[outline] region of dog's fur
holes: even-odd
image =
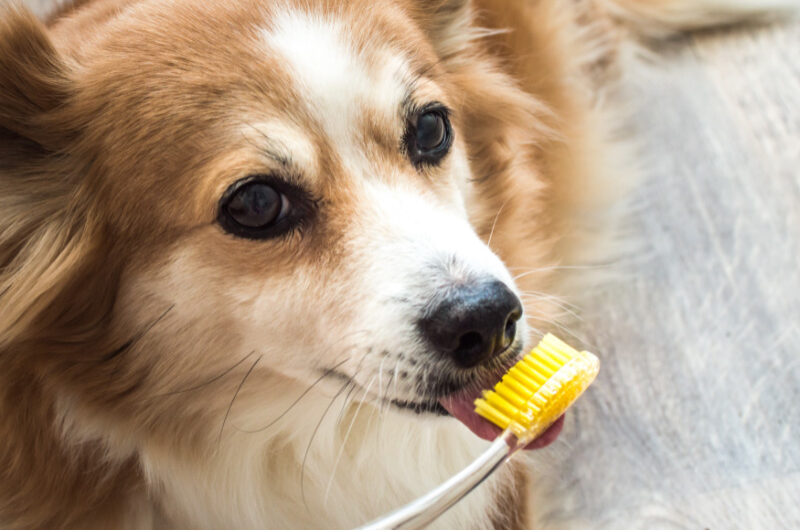
[[[560,303],[548,295],[561,280],[561,267],[591,260],[610,226],[603,212],[632,174],[625,148],[614,139],[621,112],[609,95],[618,76],[620,44],[638,32],[651,36],[758,14],[788,2],[704,0],[347,0],[241,0],[234,2],[143,0],[88,0],[60,9],[45,25],[19,6],[0,10],[0,525],[7,527],[355,527],[423,493],[465,465],[486,446],[454,419],[407,412],[389,403],[435,393],[441,377],[457,371],[428,352],[413,325],[436,287],[489,274],[515,288],[526,304],[518,338],[522,344],[557,316]],[[216,223],[217,202],[230,183],[256,173],[292,180],[312,197],[308,222],[290,235],[262,242],[231,236]],[[434,524],[443,528],[528,527],[524,467],[505,467]],[[452,151],[440,166],[415,169],[398,148],[405,127],[398,110],[410,99],[448,104],[456,132]],[[459,376],[465,383],[481,371]]]

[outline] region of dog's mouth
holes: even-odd
[[[500,380],[507,370],[520,360],[521,354],[521,348],[520,343],[512,346],[508,355],[499,357],[500,362],[493,371],[456,390],[428,401],[422,402],[392,400],[391,403],[398,408],[420,414],[431,414],[441,416],[452,416],[461,422],[476,435],[485,440],[492,441],[502,433],[501,429],[475,413],[474,408],[474,400],[478,397],[483,389],[489,389]],[[560,416],[544,433],[528,445],[526,449],[537,449],[547,446],[557,439],[562,429],[564,421],[564,416]]]
[[[516,345],[515,350],[512,356],[506,357],[504,363],[486,377],[463,389],[444,396],[438,399],[439,412],[444,411],[461,422],[476,435],[483,439],[491,441],[497,438],[502,432],[500,428],[478,415],[474,410],[474,402],[483,389],[491,389],[512,366],[521,359],[520,345]],[[557,439],[563,427],[564,415],[558,418],[544,433],[527,445],[526,449],[537,449],[547,446]]]
[[[423,402],[403,401],[394,399],[390,401],[393,406],[401,409],[410,411],[416,414],[433,414],[441,416],[448,416],[452,414],[438,401],[430,402]]]
[[[450,416],[454,417],[480,438],[491,441],[497,438],[503,432],[500,428],[486,420],[474,412],[474,400],[480,396],[482,390],[492,388],[511,367],[521,359],[521,345],[516,342],[507,352],[496,359],[492,368],[485,368],[479,377],[472,378],[467,382],[459,384],[452,382],[443,382],[421,394],[423,400],[415,401],[392,399],[379,400],[401,410],[419,415]],[[557,439],[563,427],[564,416],[560,416],[544,433],[528,445],[526,449],[537,449],[547,446]],[[339,371],[331,371],[332,374],[348,382],[352,382],[351,378]]]
[[[440,399],[439,403],[442,409],[460,421],[477,436],[489,441],[496,439],[503,432],[500,428],[481,417],[474,410],[474,401],[478,395],[473,391],[467,392],[463,391]],[[565,416],[560,416],[546,431],[528,445],[525,449],[536,449],[544,447],[556,440],[562,429]]]
[[[400,409],[411,411],[417,414],[432,414],[442,416],[452,416],[459,420],[476,435],[490,442],[501,434],[501,429],[483,419],[473,411],[473,401],[478,395],[473,392],[461,392],[440,399],[436,402],[425,403],[406,401],[392,400],[391,404]],[[526,449],[537,449],[547,446],[557,439],[563,428],[564,416],[560,416],[545,432],[526,447]]]

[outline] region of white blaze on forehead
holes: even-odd
[[[387,127],[401,128],[398,118],[399,107],[406,94],[405,80],[409,78],[408,64],[402,55],[379,47],[369,47],[372,57],[368,58],[359,53],[344,22],[331,16],[293,11],[282,11],[274,17],[272,28],[262,33],[271,53],[277,53],[282,56],[294,81],[295,89],[347,164],[354,165],[360,159],[359,130],[364,112],[369,110],[382,116]]]
[[[456,281],[471,278],[494,277],[514,288],[514,282],[502,261],[482,242],[469,223],[461,205],[453,204],[449,207],[417,191],[398,186],[391,186],[381,183],[365,182],[363,186],[363,202],[364,208],[356,244],[361,249],[369,249],[372,256],[387,252],[386,256],[378,261],[391,272],[386,272],[386,279],[405,279],[416,276],[428,266],[441,266]]]

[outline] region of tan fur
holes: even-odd
[[[190,479],[210,461],[222,465],[205,473],[211,489],[227,490],[224,465],[253,448],[229,426],[257,426],[264,420],[253,415],[266,400],[290,403],[304,377],[276,370],[250,347],[253,333],[226,306],[235,293],[241,310],[258,298],[243,283],[279,292],[293,315],[312,316],[308,324],[271,315],[285,335],[272,348],[314,354],[320,341],[356,320],[361,295],[349,284],[360,275],[370,239],[353,228],[366,215],[365,192],[345,158],[293,85],[282,59],[259,50],[252,24],[270,24],[273,9],[264,2],[169,2],[158,0],[89,0],[61,10],[45,26],[24,10],[9,6],[0,13],[0,360],[0,526],[13,527],[221,526],[226,520],[195,523],[178,506],[204,503],[178,501],[169,480]],[[558,266],[596,260],[605,249],[600,236],[614,227],[602,215],[630,175],[624,151],[613,140],[615,110],[599,106],[600,95],[610,91],[618,73],[617,48],[629,31],[619,21],[644,16],[661,28],[687,26],[675,21],[688,6],[678,1],[564,0],[381,1],[354,0],[350,2],[299,2],[348,24],[350,38],[372,73],[386,62],[375,42],[409,54],[413,68],[429,84],[419,89],[453,108],[458,150],[465,152],[472,178],[466,185],[452,182],[457,163],[418,176],[397,151],[399,131],[380,111],[367,112],[355,127],[373,174],[452,210],[454,191],[462,186],[471,225],[517,278],[531,328],[545,328],[558,314],[558,305],[545,295],[561,282]],[[224,234],[214,224],[217,199],[231,182],[251,172],[286,172],[264,146],[260,124],[279,119],[288,108],[296,126],[308,134],[313,153],[295,160],[303,183],[321,199],[324,228],[255,246]],[[526,475],[506,471],[497,478],[496,505],[466,511],[460,525],[525,527]],[[356,406],[343,406],[345,424],[332,427],[333,433],[372,422]],[[264,457],[259,458],[275,483],[287,463]],[[298,456],[277,437],[268,444],[275,456]],[[163,468],[175,467],[175,477],[160,478]],[[317,524],[298,514],[297,527]],[[341,452],[358,462],[360,450]],[[245,519],[229,526],[259,526]]]

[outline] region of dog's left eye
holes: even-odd
[[[274,237],[285,232],[293,226],[291,203],[286,193],[281,190],[282,186],[270,178],[256,176],[243,179],[233,184],[224,194],[220,201],[218,216],[218,222],[227,232],[243,237],[257,239],[264,239]]]
[[[406,135],[406,147],[411,161],[417,166],[424,164],[437,164],[447,154],[453,139],[452,129],[448,116],[448,110],[440,104],[431,104],[418,113],[408,127]]]
[[[428,112],[420,115],[417,120],[416,129],[416,144],[419,149],[423,151],[429,151],[434,150],[443,144],[446,136],[446,127],[445,118],[442,114],[435,112]]]

